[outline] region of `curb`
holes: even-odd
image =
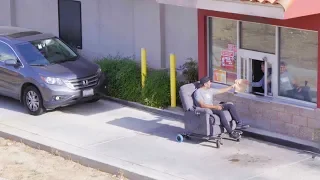
[[[250,128],[246,130],[241,130],[243,131],[243,135],[249,137],[256,139],[265,141],[284,146],[308,152],[314,153],[318,155],[320,154],[320,144],[308,141],[298,139],[288,136],[277,133],[267,131],[255,128]],[[158,115],[167,117],[175,119],[181,121],[183,121],[183,117],[184,116],[179,113],[164,109],[162,109],[146,106],[139,103],[127,101],[113,97],[105,96],[104,99],[108,100],[127,106],[137,109],[153,113]]]
[[[118,167],[102,162],[73,153],[46,145],[43,143],[35,142],[37,141],[27,139],[20,136],[11,134],[6,132],[0,131],[0,137],[14,141],[22,143],[30,147],[44,151],[54,155],[57,154],[61,157],[67,160],[69,160],[87,167],[100,170],[100,171],[108,173],[112,175],[119,175],[119,171],[122,172],[124,177],[130,180],[157,180],[148,176],[140,174]],[[0,180],[6,180],[1,178],[0,178]]]

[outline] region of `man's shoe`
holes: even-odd
[[[230,137],[236,139],[240,139],[241,135],[236,131],[232,131],[229,135]]]

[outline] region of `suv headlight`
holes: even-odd
[[[42,80],[44,80],[47,84],[54,85],[64,85],[64,84],[63,80],[59,78],[49,77],[42,77],[41,75]]]
[[[97,74],[100,75],[102,71],[100,67],[99,69],[98,67]]]

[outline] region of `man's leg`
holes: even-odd
[[[220,117],[220,121],[221,123],[232,138],[238,139],[240,136],[239,134],[233,131],[229,124],[229,123],[226,118],[223,112],[224,111],[218,110],[212,110],[213,114],[215,114],[219,116]]]
[[[246,128],[248,127],[248,125],[244,125],[236,110],[235,106],[231,103],[224,103],[223,106],[224,110],[228,110],[230,112],[232,119],[234,119],[236,121],[237,125],[237,129]]]
[[[304,87],[303,86],[300,93],[303,95],[305,101],[312,102],[312,98],[310,94],[310,88]]]

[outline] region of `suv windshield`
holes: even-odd
[[[73,52],[70,48],[59,39],[57,38],[49,38],[51,39],[38,40],[20,44],[16,46],[18,50],[24,58],[29,65],[39,66],[60,63],[62,62],[76,60],[77,56],[77,54]]]

